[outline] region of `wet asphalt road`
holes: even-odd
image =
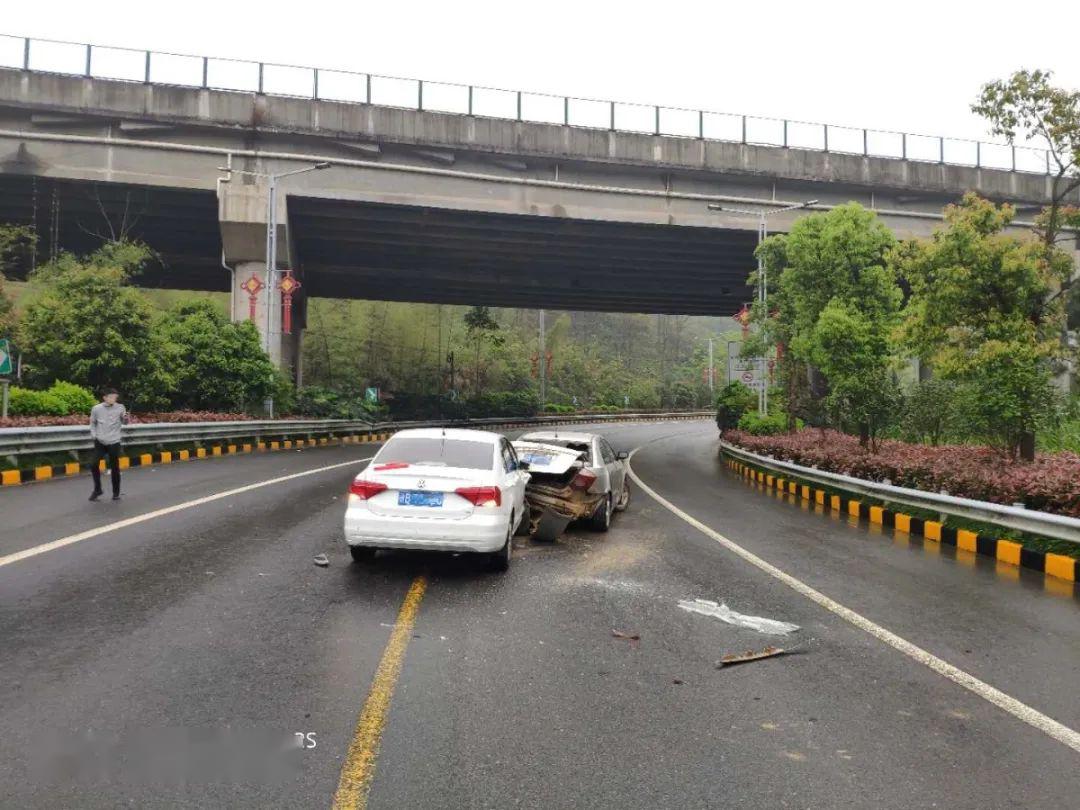
[[[371,567],[351,565],[340,534],[346,484],[375,448],[369,445],[212,460],[129,471],[124,502],[89,504],[87,479],[60,481],[0,491],[0,557],[116,520],[283,475],[358,461],[183,510],[0,567],[0,801],[2,807],[329,807],[353,729],[407,588],[421,572],[429,579],[381,741],[368,807],[823,808],[839,807],[1060,808],[1075,806],[1080,790],[1076,753],[819,607],[724,549],[639,491],[606,536],[576,528],[552,546],[516,537],[513,565],[505,576],[482,571],[468,558],[384,552]],[[707,422],[602,426],[617,450],[642,446],[632,462],[640,478],[694,517],[841,603],[1074,729],[1080,728],[1080,598],[1027,572],[874,531],[766,492],[729,473],[717,460],[715,428]],[[719,655],[778,641],[677,607],[679,599],[723,600],[736,611],[798,623],[797,654],[717,671]],[[295,733],[313,734],[314,749],[278,751]],[[641,635],[640,642],[614,638],[612,630]],[[331,559],[326,569],[311,564],[320,552]]]

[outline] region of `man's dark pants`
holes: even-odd
[[[119,465],[120,443],[106,445],[94,440],[94,450],[91,465],[91,471],[93,479],[95,493],[102,493],[100,466],[100,461],[106,456],[109,460],[109,465],[111,472],[111,483],[114,496],[120,494],[121,478]]]

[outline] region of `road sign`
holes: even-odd
[[[0,376],[7,376],[13,373],[9,339],[0,339]]]
[[[379,388],[375,387],[368,387],[365,391],[365,400],[370,403],[374,404],[379,402],[380,396]]]
[[[768,375],[765,358],[744,358],[739,356],[741,345],[739,341],[728,341],[728,382],[738,381],[745,385],[752,390],[759,391],[765,386]]]

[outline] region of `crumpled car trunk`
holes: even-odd
[[[572,483],[586,466],[585,452],[564,447],[534,442],[515,441],[513,445],[520,459],[529,463],[530,479],[525,491],[525,497],[530,509],[530,528],[536,540],[551,542],[558,538],[570,522],[591,517],[603,501],[604,493],[589,493],[586,487],[576,487]]]

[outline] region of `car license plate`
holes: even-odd
[[[443,504],[443,493],[439,492],[409,491],[399,491],[398,500],[399,505],[408,506],[433,507],[441,507]]]

